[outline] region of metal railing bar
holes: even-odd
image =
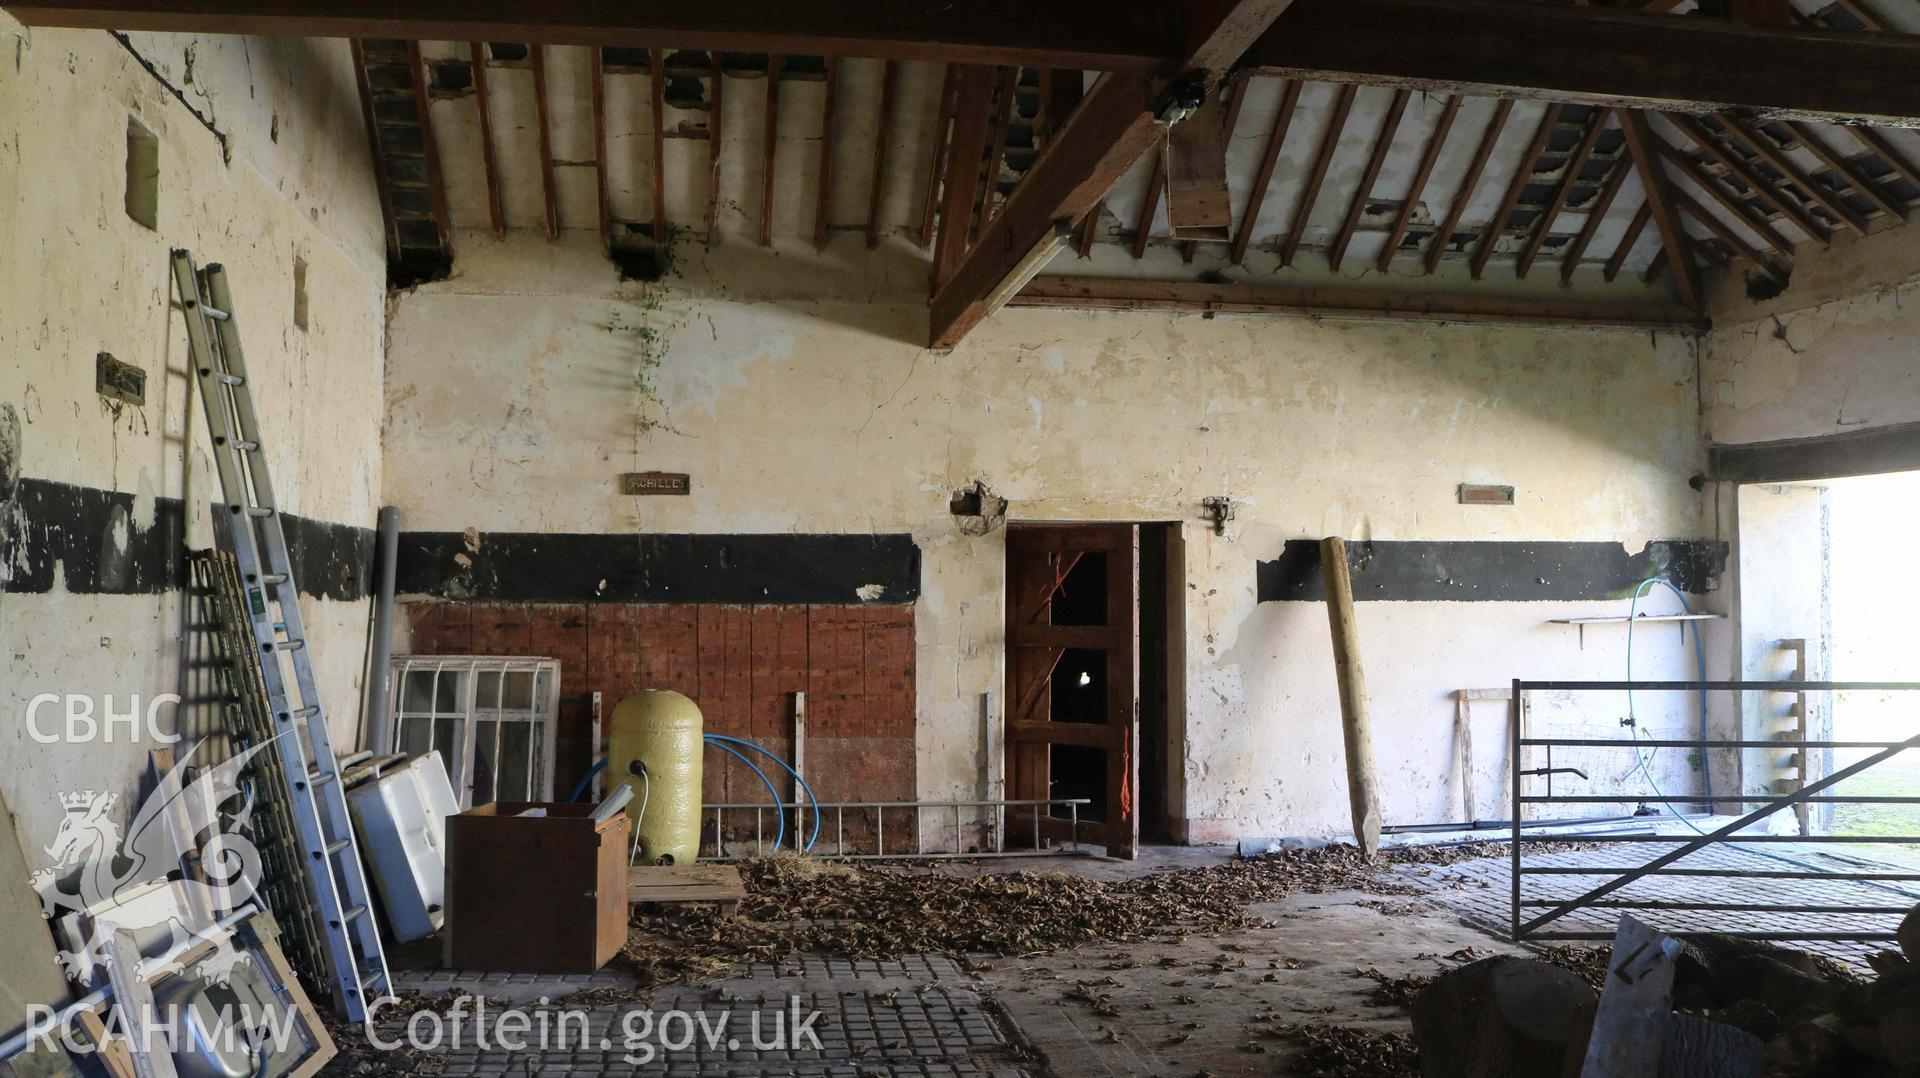
[[[1588,904],[1587,908],[1632,909],[1684,912],[1740,912],[1808,914],[1863,914],[1901,916],[1910,911],[1911,906],[1831,905],[1802,906],[1752,903],[1727,903],[1654,900],[1602,900]],[[1536,899],[1522,902],[1527,907],[1550,907],[1556,900]]]
[[[961,807],[1042,806],[1084,805],[1092,803],[1088,798],[1058,798],[1057,799],[1001,800],[990,799],[967,801],[868,801],[820,802],[821,809],[842,808],[872,808],[876,807],[920,809]],[[750,803],[706,803],[702,808],[735,810],[772,808],[770,804],[764,802]]]
[[[1624,795],[1528,795],[1522,798],[1522,802],[1531,804],[1550,803],[1574,804],[1639,802],[1646,800],[1645,795],[1628,794]],[[1920,804],[1920,796],[1862,795],[1808,797],[1802,803],[1810,804]],[[1667,798],[1673,802],[1771,804],[1781,796],[1684,795]],[[1680,817],[1648,816],[1638,818],[1653,822]],[[1535,821],[1536,826],[1543,821]]]
[[[1656,858],[1642,867],[1570,900],[1515,928],[1516,938],[1619,889],[1654,870],[1664,867],[1716,842],[1727,841],[1752,824],[1886,761],[1908,748],[1920,747],[1920,733],[1897,746],[1883,750],[1856,762],[1731,822],[1717,830],[1690,840],[1677,836],[1684,844]],[[1514,842],[1514,921],[1519,919],[1519,844]],[[1765,840],[1808,840],[1797,836],[1757,836],[1742,841]],[[1920,842],[1920,838],[1878,837],[1880,842],[1897,843]],[[1516,832],[1519,824],[1519,783],[1516,778],[1514,785]],[[1608,836],[1614,839],[1661,841],[1659,836]],[[1820,840],[1828,842],[1870,837],[1866,836],[1825,836]],[[1525,684],[1516,680],[1514,694],[1517,702]],[[1545,841],[1569,841],[1556,837]],[[1518,742],[1518,720],[1514,740]]]
[[[833,810],[836,830],[834,852],[820,857],[849,860],[952,859],[1059,855],[1067,847],[1042,847],[1038,829],[1043,807],[1066,807],[1070,813],[1071,852],[1082,853],[1078,834],[1078,808],[1093,801],[1087,798],[1003,799],[933,801],[823,802],[818,805],[820,814]],[[885,813],[885,809],[953,809],[955,846],[954,851],[928,852],[920,848],[924,839],[916,823],[911,851],[888,851],[885,847]],[[1009,805],[1035,808],[1036,840],[1033,850],[1007,851],[1004,840],[1004,827],[996,828],[992,850],[965,851],[965,808],[981,809],[1003,819]],[[727,812],[751,811],[753,815],[753,852],[750,856],[766,856],[768,842],[764,830],[764,813],[775,807],[767,802],[707,803],[701,808],[714,814],[713,856],[702,856],[701,860],[737,860],[741,855],[729,850]],[[876,850],[871,853],[849,853],[845,829],[845,813],[849,809],[874,811]],[[805,841],[796,834],[795,849]]]
[[[1712,841],[1721,843],[1868,844],[1920,844],[1920,836],[1838,835],[1738,835],[1720,836],[1716,834]],[[1587,834],[1560,834],[1532,836],[1522,841],[1541,844],[1593,843],[1694,843],[1698,837],[1690,835],[1665,835],[1638,833],[1625,835],[1591,833]],[[1766,811],[1778,811],[1792,806],[1782,805]]]
[[[1707,877],[1742,879],[1806,879],[1860,881],[1920,881],[1920,873],[1884,872],[1847,872],[1686,868],[1662,868],[1643,875]],[[1631,867],[1538,866],[1524,867],[1525,875],[1618,875],[1636,871]]]
[[[1602,680],[1598,681],[1519,681],[1519,691],[1699,691],[1703,690],[1780,692],[1843,691],[1907,691],[1920,690],[1920,682],[1843,681],[1630,681]]]
[[[1683,938],[1710,936],[1766,941],[1883,941],[1897,939],[1896,934],[1888,932],[1798,932],[1696,931],[1661,928],[1663,934]],[[1613,941],[1618,932],[1592,932],[1548,931],[1528,933],[1528,940],[1589,941]]]
[[[1692,748],[1747,748],[1770,749],[1828,748],[1843,749],[1881,749],[1907,746],[1903,741],[1832,741],[1768,740],[1656,739],[1641,738],[1636,740],[1584,738],[1526,738],[1521,741],[1522,747],[1590,747],[1623,749]]]
[[[1053,857],[1082,855],[1092,856],[1091,852],[1075,847],[1004,851],[991,855],[978,852],[946,853],[942,852],[928,853],[847,854],[834,858],[838,860],[946,860],[1001,859],[1021,857]]]
[[[1526,765],[1526,755],[1522,745],[1528,714],[1525,708],[1524,682],[1517,678],[1512,681],[1509,732],[1510,746],[1509,753],[1511,812],[1511,824],[1509,846],[1510,865],[1511,913],[1510,930],[1512,939],[1518,941],[1522,934],[1521,918],[1522,872],[1522,833],[1525,825],[1521,775]]]

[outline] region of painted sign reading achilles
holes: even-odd
[[[622,473],[620,480],[621,493],[625,495],[690,495],[690,475],[683,473],[655,472]]]

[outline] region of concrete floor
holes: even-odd
[[[1370,969],[1392,977],[1440,972],[1464,959],[1517,951],[1424,899],[1388,898],[1353,891],[1297,896],[1251,908],[1276,926],[1132,947],[1090,946],[1014,961],[995,962],[977,972],[1050,1074],[1065,1078],[1114,1075],[1312,1074],[1293,1065],[1299,1046],[1272,1033],[1274,1025],[1290,1023],[1347,1025],[1380,1032],[1410,1030],[1404,1010],[1368,1002],[1375,982],[1360,971]]]
[[[1920,881],[1662,876],[1641,878],[1606,896],[1602,901],[1636,903],[1633,914],[1654,927],[1673,932],[1749,932],[1841,935],[1862,932],[1891,933],[1920,897]],[[1877,844],[1844,845],[1789,842],[1761,845],[1717,844],[1682,858],[1672,867],[1730,872],[1916,873],[1920,867],[1909,859],[1915,851]],[[1617,877],[1608,873],[1530,874],[1534,868],[1592,869],[1639,866],[1668,851],[1671,847],[1628,843],[1600,848],[1528,853],[1522,867],[1524,913],[1529,919]],[[1475,924],[1506,936],[1510,929],[1512,902],[1510,860],[1490,857],[1448,866],[1447,874],[1462,884],[1433,890],[1433,899]],[[1867,956],[1892,945],[1884,940],[1809,938],[1784,943],[1867,970]],[[1622,907],[1588,907],[1574,910],[1541,931],[1610,939]],[[1800,912],[1727,909],[1701,910],[1669,908],[1701,903],[1788,907]]]
[[[1484,956],[1525,951],[1505,942],[1510,900],[1509,861],[1484,857],[1442,866],[1401,865],[1392,876],[1422,892],[1414,897],[1353,892],[1296,895],[1249,908],[1269,925],[1126,944],[1101,943],[1018,957],[923,955],[892,961],[850,961],[818,955],[737,966],[712,980],[637,994],[624,973],[562,978],[417,970],[395,974],[402,991],[483,994],[491,1007],[576,1008],[584,1012],[585,1035],[568,1044],[521,1050],[473,1042],[430,1050],[451,1075],[563,1073],[582,1070],[722,1076],[771,1075],[909,1076],[1018,1075],[1041,1076],[1307,1074],[1299,1046],[1274,1030],[1285,1024],[1346,1026],[1376,1032],[1410,1031],[1403,1008],[1374,1000],[1375,978],[1435,973]],[[1629,896],[1758,902],[1899,901],[1892,891],[1835,881],[1724,881],[1666,877],[1632,885]],[[1087,857],[1022,858],[971,864],[938,861],[918,871],[945,874],[1050,870],[1109,880],[1220,863],[1233,856],[1228,849],[1149,848],[1134,862]],[[820,1041],[786,1049],[754,1046],[750,1023],[794,1010],[819,1013],[813,1029]],[[1615,846],[1528,854],[1529,865],[1631,865],[1662,852],[1657,847]],[[1598,881],[1586,876],[1528,876],[1528,895],[1560,894]],[[1721,848],[1700,854],[1720,867],[1780,868],[1751,853]],[[1566,926],[1608,932],[1617,913],[1582,910]],[[666,1025],[671,1011],[681,1012],[694,1043],[666,1053],[683,1031]],[[1861,944],[1816,944],[1841,958],[1856,958]],[[399,1011],[382,1017],[387,1036],[396,1035],[406,1019]],[[1827,858],[1833,849],[1804,851],[1784,845],[1770,852]],[[644,1029],[631,1014],[653,1012]],[[1683,915],[1648,913],[1663,924]]]
[[[1375,982],[1361,972],[1432,974],[1462,961],[1515,950],[1429,899],[1342,892],[1298,895],[1250,909],[1273,925],[1122,946],[1107,942],[1019,958],[922,956],[903,960],[850,962],[808,955],[777,964],[745,964],[712,981],[657,990],[641,1002],[584,1002],[586,1035],[563,1047],[521,1051],[472,1043],[433,1050],[450,1075],[536,1074],[602,1070],[695,1075],[795,1074],[864,1076],[1305,1074],[1291,1063],[1300,1049],[1271,1030],[1280,1023],[1327,1023],[1406,1032],[1405,1012],[1368,1001]],[[486,995],[489,1006],[566,1007],[570,993],[623,987],[618,973],[563,978],[418,970],[395,974],[402,989],[436,995],[452,991]],[[1230,850],[1150,849],[1134,862],[1071,857],[932,866],[932,872],[1061,871],[1111,880],[1225,861]],[[625,1011],[686,1011],[714,1026],[727,1014],[729,1035],[641,1060],[662,1043],[660,1027],[636,1041]],[[796,1005],[818,1013],[819,1048],[788,1052],[756,1050],[738,1025]],[[387,1036],[398,1036],[405,1019],[398,1011],[382,1017]]]

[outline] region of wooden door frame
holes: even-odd
[[[1006,706],[1001,715],[1008,799],[1049,796],[1045,764],[1035,765],[1034,747],[1067,744],[1097,748],[1107,752],[1107,820],[1097,831],[1110,856],[1135,857],[1139,842],[1139,522],[1023,521],[1008,523],[1006,551]],[[1052,672],[1068,648],[1100,649],[1125,657],[1123,662],[1109,661],[1107,724],[1054,723],[1026,717],[1050,705]],[[1054,626],[1044,621],[1055,595],[1083,553],[1108,552],[1108,624],[1103,626]],[[1023,564],[1019,554],[1039,552],[1077,555],[1070,564]],[[1008,838],[1016,838],[1035,823],[1033,814],[1008,812]],[[1037,826],[1043,837],[1070,838],[1065,821],[1052,821],[1041,813]],[[1082,837],[1091,837],[1094,830],[1082,824]]]

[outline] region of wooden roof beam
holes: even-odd
[[[783,0],[776,4],[709,3],[705,4],[630,3],[623,0],[554,0],[534,6],[513,0],[464,0],[460,3],[396,4],[375,0],[55,0],[6,10],[29,26],[273,36],[502,41],[553,45],[653,47],[748,53],[857,56],[885,59],[1064,67],[1142,73],[1168,70],[1179,58],[1169,44],[1183,40],[1180,4],[1116,4],[1103,0],[975,0],[967,5],[915,2],[849,4],[839,0]]]
[[[1594,199],[1587,208],[1585,221],[1579,233],[1569,246],[1562,260],[1560,274],[1563,281],[1570,281],[1617,196],[1626,176],[1631,170],[1631,156],[1623,147]]]
[[[1726,113],[1717,113],[1713,116],[1731,135],[1801,190],[1845,227],[1859,235],[1865,235],[1866,222],[1838,195],[1803,170],[1765,133]],[[1850,170],[1843,167],[1833,169],[1838,177],[1872,201],[1874,195],[1857,182]],[[1818,148],[1808,144],[1807,149],[1824,163],[1828,160]],[[1810,141],[1802,137],[1803,145]]]
[[[1444,218],[1437,226],[1425,259],[1426,274],[1432,274],[1436,271],[1467,205],[1478,186],[1493,151],[1511,114],[1514,102],[1510,99],[1503,99],[1498,102],[1474,156],[1455,193]]]
[[[1684,136],[1810,238],[1824,246],[1830,245],[1832,232],[1797,203],[1760,175],[1745,161],[1723,146],[1699,124],[1685,115],[1667,114],[1666,119]],[[1762,159],[1774,167],[1790,182],[1798,183],[1811,197],[1815,197],[1813,184],[1782,156],[1776,160],[1787,165],[1783,170],[1775,159],[1762,154]],[[1743,140],[1740,130],[1722,118],[1722,123],[1732,137]]]
[[[1378,259],[1377,266],[1382,273],[1387,272],[1399,250],[1411,223],[1413,211],[1420,202],[1437,160],[1458,114],[1462,98],[1458,95],[1450,95],[1429,139],[1400,210]]]
[[[1760,114],[1920,127],[1920,38],[1892,33],[1849,33],[1758,25],[1705,17],[1675,18],[1596,6],[1487,0],[1301,0],[1277,23],[1270,15],[1287,0],[1188,0],[1183,4],[1115,4],[1101,0],[980,0],[967,4],[904,3],[848,4],[835,0],[792,0],[779,4],[635,4],[609,0],[558,0],[535,6],[508,0],[470,0],[461,4],[396,4],[367,0],[30,0],[7,11],[28,26],[306,37],[343,37],[675,48],[1072,68],[1167,77],[1192,69],[1223,73],[1249,45],[1248,63],[1289,77],[1374,82],[1417,89],[1502,94],[1602,105],[1686,110],[1751,109]]]
[[[1800,144],[1860,196],[1870,201],[1882,212],[1887,214],[1895,220],[1904,221],[1907,214],[1907,207],[1895,200],[1856,170],[1847,160],[1824,143],[1808,126],[1789,121],[1785,124]],[[1755,138],[1767,139],[1764,131],[1755,131]]]
[[[833,174],[834,125],[839,85],[839,58],[829,56],[826,60],[825,94],[821,124],[820,147],[817,176],[817,194],[814,239],[816,249],[823,249],[828,242],[829,219]]]
[[[1154,161],[1138,214],[1131,250],[1132,258],[1139,261],[1145,254],[1153,221],[1161,199],[1167,175],[1167,155],[1164,149]]]
[[[1727,223],[1679,190],[1673,190],[1671,196],[1675,207],[1695,219],[1735,251],[1739,257],[1753,265],[1762,274],[1778,283],[1785,283],[1785,276]]]
[[[1573,188],[1578,182],[1597,141],[1610,119],[1610,110],[1601,109],[1592,115],[1580,141],[1568,159],[1560,182],[1551,201],[1535,223],[1525,248],[1517,264],[1517,276],[1524,278],[1539,254],[1554,221],[1565,207]]]
[[[598,232],[604,242],[609,241],[611,236],[605,109],[604,63],[603,50],[597,47],[589,50],[589,74],[592,123],[595,151],[596,200]]]
[[[1653,137],[1644,113],[1623,110],[1619,117],[1629,150],[1645,191],[1650,215],[1660,234],[1663,247],[1668,252],[1682,303],[1691,309],[1700,309],[1703,297],[1693,265],[1690,240],[1674,204],[1675,192],[1662,166],[1656,145],[1666,145]]]
[[[664,104],[665,70],[665,52],[654,48],[649,55],[649,85],[652,132],[652,214],[651,237],[654,244],[663,245],[667,242],[666,219],[665,117]]]
[[[934,241],[942,185],[947,175],[951,149],[950,130],[954,117],[958,65],[944,65],[943,83],[933,128],[935,148],[930,160],[922,211],[919,245],[923,250],[931,247]]]
[[[1266,195],[1271,185],[1278,158],[1295,114],[1302,87],[1298,80],[1285,80],[1281,97],[1256,176],[1250,189],[1245,209],[1231,245],[1230,260],[1233,265],[1243,262]]]
[[[1909,161],[1883,137],[1877,132],[1869,128],[1849,125],[1848,130],[1863,146],[1885,159],[1901,177],[1911,184],[1920,187],[1920,168]]]
[[[1019,69],[1012,67],[1002,67],[999,71],[998,88],[991,107],[989,128],[992,133],[973,229],[975,238],[986,227],[997,212],[999,181],[1005,159],[1007,129],[1011,121],[1018,84]]]
[[[1329,252],[1330,268],[1337,273],[1365,206],[1371,199],[1371,193],[1390,150],[1411,92],[1403,89],[1395,91],[1365,167],[1338,234]]]
[[[993,69],[970,65],[957,69],[953,127],[947,152],[937,242],[934,249],[933,270],[936,291],[953,276],[969,252],[969,225],[978,190],[981,158],[987,147],[987,124],[994,78]]]
[[[494,144],[493,124],[491,119],[486,46],[480,42],[469,42],[469,53],[481,139],[481,152],[488,204],[490,226],[496,240],[504,238],[505,225]]]
[[[1638,242],[1651,218],[1651,203],[1643,202],[1621,237],[1615,251],[1604,267],[1604,277],[1609,282],[1613,281],[1624,266],[1625,262]],[[1661,254],[1665,253],[1663,247]]]
[[[879,245],[883,197],[890,148],[898,71],[898,62],[889,60],[884,63],[875,134],[874,161],[870,190],[870,199],[866,232],[866,244],[871,250]]]
[[[931,299],[929,325],[931,347],[949,348],[1014,293],[1068,237],[1071,224],[1091,212],[1128,168],[1165,140],[1160,115],[1170,109],[1173,79],[1198,81],[1211,94],[1218,81],[1293,0],[1187,0],[1181,58],[1163,68],[1163,78],[1112,72],[1102,75],[1056,137],[1045,148],[1002,209],[961,263]],[[968,8],[968,18],[979,18],[977,9]]]
[[[364,126],[367,134],[371,159],[374,168],[377,191],[381,207],[388,256],[397,260],[402,252],[385,155],[381,147],[363,46],[359,39],[352,39],[349,43]],[[483,131],[486,123],[483,110]]]
[[[1333,110],[1295,210],[1289,231],[1281,247],[1282,264],[1290,266],[1303,240],[1312,212],[1324,183],[1359,88],[1350,83],[1339,86]]]
[[[1154,310],[1228,314],[1291,315],[1316,318],[1407,319],[1420,321],[1525,324],[1697,332],[1706,327],[1696,313],[1670,305],[1601,303],[1476,295],[1410,294],[1347,286],[1326,287],[1261,284],[1155,281],[1118,278],[1042,276],[1025,287],[1011,302],[1013,306],[1114,310]]]
[[[709,180],[706,216],[707,242],[709,246],[717,239],[717,212],[720,186],[723,137],[724,101],[724,56],[716,51],[710,58],[708,128],[709,154]]]
[[[451,251],[452,243],[451,228],[436,140],[434,136],[431,115],[431,102],[424,62],[418,42],[407,42],[407,49],[418,112],[423,154],[433,214],[441,248]]]
[[[1777,232],[1767,220],[1751,214],[1742,200],[1712,177],[1705,174],[1692,158],[1655,135],[1655,149],[1664,157],[1684,176],[1706,193],[1708,197],[1782,256],[1791,259],[1794,253],[1793,244],[1784,236]]]
[[[543,45],[533,44],[529,48],[535,93],[539,152],[545,215],[545,233],[550,240],[557,238],[559,223],[552,148],[549,102]]]
[[[771,246],[774,209],[775,167],[777,158],[779,97],[783,58],[777,54],[768,55],[766,79],[762,157],[762,198],[759,237],[760,246]]]
[[[1519,162],[1494,217],[1490,221],[1470,264],[1471,274],[1477,280],[1489,261],[1525,188],[1531,180],[1538,160],[1548,145],[1553,129],[1558,122],[1562,106],[1558,103],[1550,103],[1546,108],[1536,132]]]
[[[1705,17],[1675,18],[1594,6],[1490,0],[1301,0],[1250,49],[1245,62],[1264,73],[1298,78],[1364,82],[1423,90],[1531,98],[1604,106],[1697,112],[1731,109],[1758,115],[1920,128],[1920,36],[1780,28]]]

